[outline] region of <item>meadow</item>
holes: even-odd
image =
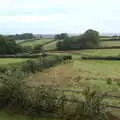
[[[0,66],[2,66],[10,64],[14,64],[24,62],[29,59],[23,58],[0,58]]]
[[[102,41],[101,46],[104,47],[114,47],[112,48],[116,47],[120,47],[120,41]]]
[[[20,45],[25,46],[32,46],[32,47],[38,44],[43,45],[49,42],[53,41],[53,39],[41,39],[33,40],[35,39],[31,40],[25,40],[25,41],[20,43]]]

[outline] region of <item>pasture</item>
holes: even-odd
[[[57,45],[57,41],[54,41],[48,44],[44,45],[44,49],[47,50],[56,50],[57,48],[56,43]]]
[[[42,45],[47,44],[49,42],[53,41],[53,39],[40,39],[36,40],[32,39],[34,40],[25,40],[25,41],[20,43],[20,45],[25,46],[32,46],[32,47],[39,44]]]
[[[114,41],[116,40],[112,41],[102,41],[101,44],[102,47],[114,47],[112,48],[116,47],[120,47],[120,41]]]
[[[2,66],[10,64],[14,64],[24,62],[29,59],[23,58],[0,58],[0,66]]]
[[[120,91],[120,85],[119,87],[120,80],[119,82],[120,76],[120,71],[119,64],[120,66],[120,61],[100,61],[90,60],[92,61],[84,60],[74,60],[67,63],[62,63],[62,64],[49,69],[42,72],[39,72],[30,76],[28,82],[29,85],[38,86],[41,84],[46,84],[52,86],[58,86],[61,88],[73,88],[75,89],[87,87],[96,88],[96,89],[99,88],[103,91],[108,91],[112,92],[117,91],[115,92]],[[111,83],[111,85],[108,84],[109,80]]]

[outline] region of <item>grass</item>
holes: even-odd
[[[102,41],[101,46],[104,47],[115,47],[118,46],[116,47],[120,46],[120,41]]]
[[[41,118],[33,118],[26,116],[14,113],[4,111],[0,111],[0,120],[55,120],[55,119]]]
[[[40,39],[36,40],[27,40],[21,43],[20,45],[25,46],[32,46],[32,47],[38,44],[42,45],[48,42],[53,41],[53,39]]]
[[[26,41],[24,40],[16,40],[16,43],[19,44],[22,42]]]
[[[53,41],[55,42],[52,42],[44,46],[44,49],[47,50],[56,50],[57,48],[56,43],[57,45],[57,41]]]
[[[23,58],[0,58],[0,66],[5,65],[11,64],[24,62],[25,61],[29,59]]]
[[[97,49],[93,50],[87,50],[77,51],[77,53],[80,53],[82,55],[95,56],[100,56],[98,57],[103,56],[103,57],[112,56],[120,56],[120,49]]]
[[[62,88],[72,88],[76,89],[80,88],[89,87],[87,86],[98,89],[100,88],[102,91],[106,91],[115,92],[120,91],[120,87],[117,83],[118,80],[120,80],[120,69],[119,64],[120,66],[120,61],[98,61],[90,60],[92,61],[82,60],[74,60],[68,63],[64,63],[55,67],[49,69],[42,72],[40,72],[30,76],[28,82],[29,85],[35,86],[39,86],[40,84],[44,84],[52,86],[56,86]],[[113,82],[110,85],[108,82],[109,80]]]

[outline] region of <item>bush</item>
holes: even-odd
[[[24,77],[24,73],[19,71],[17,72],[11,73],[10,71],[4,75],[1,75],[0,78],[0,84],[1,82],[0,91],[0,107],[8,107],[13,108],[17,107],[17,108],[21,106],[24,101],[25,96],[23,91],[24,83],[23,79]]]
[[[24,63],[22,67],[22,71],[29,73],[32,72],[30,73],[34,73],[38,71],[42,71],[44,69],[52,67],[52,66],[57,64],[63,61],[64,60],[72,59],[72,57],[70,56],[58,56],[52,55],[54,56],[49,56],[41,57],[36,60],[29,60]]]
[[[85,90],[83,94],[84,96],[84,101],[82,102],[77,102],[75,106],[73,107],[72,107],[71,111],[67,113],[67,110],[65,115],[64,118],[66,120],[108,120],[108,115],[106,111],[105,110],[105,106],[103,105],[103,101],[104,95],[102,95],[99,93],[95,91],[91,91],[89,88]]]

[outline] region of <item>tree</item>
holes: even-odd
[[[34,46],[33,51],[33,53],[38,53],[43,51],[42,45],[38,44],[39,45]]]
[[[24,33],[22,34],[11,35],[7,36],[15,40],[19,40],[28,39],[32,39],[36,37],[31,33]]]
[[[56,40],[64,40],[64,39],[68,38],[68,34],[66,33],[60,33],[62,34],[57,34],[55,37]]]
[[[64,37],[65,38],[61,40],[63,41],[59,41],[57,44],[57,48],[60,50],[76,49],[83,49],[94,48],[98,48],[99,46],[99,33],[97,31],[89,29],[90,30],[88,30],[83,34],[79,36],[70,37],[66,36],[68,37]],[[60,37],[58,35],[57,34],[56,38]],[[58,38],[61,39],[62,37]]]
[[[82,35],[80,37],[81,48],[85,49],[86,48],[97,48],[99,45],[99,33],[97,31],[90,29],[88,30]]]
[[[14,54],[22,52],[22,47],[16,44],[15,40],[11,39],[11,38],[0,35],[0,54]]]

